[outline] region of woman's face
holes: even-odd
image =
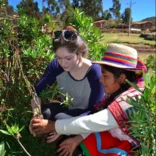
[[[64,47],[60,47],[62,48],[58,48],[56,51],[56,57],[61,67],[66,71],[71,71],[73,68],[77,66],[79,61],[78,56],[76,53],[69,53],[68,49]]]
[[[116,79],[112,73],[108,71],[102,66],[102,76],[100,80],[104,87],[104,92],[107,94],[111,94],[118,90],[120,88],[120,84],[118,80],[119,79]]]

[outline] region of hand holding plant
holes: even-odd
[[[31,124],[31,128],[33,132],[37,135],[44,134],[52,132],[55,132],[55,121],[48,120],[44,119],[41,119],[33,118],[30,123]]]
[[[31,100],[31,104],[33,116],[33,118],[42,119],[43,119],[43,116],[41,110],[41,100],[38,96],[34,96]],[[29,125],[29,130],[32,135],[35,136],[36,136],[32,129],[32,126],[31,121]]]

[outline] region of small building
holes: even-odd
[[[104,27],[104,25],[106,22],[106,20],[102,20],[98,21],[95,21],[94,24],[95,26],[99,28],[99,29]]]
[[[135,28],[140,29],[145,31],[151,29],[153,27],[153,23],[149,21],[143,21],[141,22],[134,22],[131,24],[131,28]]]
[[[115,27],[118,29],[127,29],[128,27],[128,25],[124,24],[119,24]]]

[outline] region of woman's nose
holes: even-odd
[[[61,64],[64,68],[65,63],[66,64],[63,58],[61,61]]]

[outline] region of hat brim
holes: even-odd
[[[115,63],[104,61],[93,61],[92,63],[96,64],[105,65],[111,66],[114,67],[123,69],[131,71],[141,71],[144,69],[140,68],[126,68],[128,67],[124,65],[120,65]]]

